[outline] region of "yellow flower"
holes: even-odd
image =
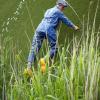
[[[46,72],[46,64],[44,58],[41,58],[40,60],[41,72],[44,73]]]
[[[27,68],[25,69],[23,74],[28,77],[32,77],[33,74],[31,69],[29,68]]]
[[[41,72],[44,73],[46,72],[46,66],[41,66]]]
[[[43,66],[45,65],[45,61],[44,58],[41,58],[40,61],[40,65]]]

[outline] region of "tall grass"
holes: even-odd
[[[2,79],[2,100],[6,98],[9,100],[80,100],[99,100],[100,98],[99,96],[100,92],[100,64],[99,39],[100,29],[99,29],[95,31],[95,28],[92,28],[92,30],[87,27],[87,30],[83,29],[81,39],[77,39],[76,37],[73,37],[72,43],[66,47],[63,47],[59,48],[58,52],[58,56],[57,60],[52,66],[48,66],[50,64],[47,64],[47,68],[46,73],[42,74],[38,63],[38,71],[34,71],[34,78],[31,82],[27,82],[25,78],[23,76],[23,71],[26,65],[23,61],[22,58],[21,52],[16,46],[13,42],[11,38],[5,38],[2,43],[0,47],[1,63],[0,68]]]

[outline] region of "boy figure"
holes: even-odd
[[[27,73],[30,74],[31,72],[32,62],[34,62],[35,58],[35,56],[39,51],[41,47],[43,40],[43,39],[47,39],[49,43],[50,47],[50,59],[53,59],[55,55],[57,52],[57,48],[56,41],[57,43],[56,29],[60,21],[61,21],[69,27],[74,28],[72,29],[77,30],[79,29],[78,26],[74,25],[63,13],[62,11],[68,6],[68,3],[64,0],[57,0],[56,6],[47,10],[44,15],[44,18],[43,19],[37,28],[35,34],[33,38],[32,45],[28,58]],[[42,59],[39,61],[43,64],[40,65],[45,66],[45,62],[44,59]]]

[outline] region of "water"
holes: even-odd
[[[72,7],[70,3],[68,3],[69,7],[70,7],[77,17],[81,24],[82,26],[82,22],[78,14],[74,8]]]
[[[3,20],[2,27],[2,33],[4,33],[9,32],[8,28],[11,23],[12,25],[13,20],[14,21],[16,25],[16,21],[18,20],[17,16],[18,17],[19,14],[20,16],[20,10],[21,12],[24,2],[24,0],[23,0],[21,1],[20,1],[18,6],[16,10],[12,15],[13,16],[8,17],[4,22]]]
[[[39,23],[43,17],[43,15],[46,10],[47,9],[55,5],[56,0],[50,0],[46,1],[42,0],[29,0],[31,1],[25,0],[8,0],[9,4],[8,5],[7,1],[1,0],[0,3],[0,34],[3,34],[5,36],[12,36],[14,40],[14,41],[20,48],[24,52],[25,56],[29,48],[30,43],[29,39],[32,40],[33,35],[36,28]],[[87,19],[87,15],[89,7],[89,3],[92,2],[92,7],[91,5],[90,11],[91,21],[93,20],[95,9],[97,4],[97,0],[76,0],[78,1],[72,0],[68,0],[69,4],[69,8],[68,8],[64,11],[65,13],[74,23],[80,27],[82,27],[82,23],[83,17],[83,15],[86,21]],[[61,30],[59,36],[59,43],[64,43],[64,41],[62,40],[67,39],[69,42],[74,34],[80,35],[80,32],[75,32],[68,28],[63,24],[61,28]],[[97,28],[100,21],[100,17],[98,13],[96,22],[97,24]],[[100,6],[99,9],[100,10]],[[97,12],[99,12],[100,13],[100,11]]]

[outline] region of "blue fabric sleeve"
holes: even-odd
[[[74,24],[62,13],[60,13],[59,18],[60,16],[60,20],[68,26],[74,28]]]

